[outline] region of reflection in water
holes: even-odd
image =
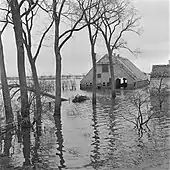
[[[40,132],[36,131],[34,132],[35,144],[32,151],[32,163],[34,166],[34,168],[36,163],[40,163],[41,161],[39,156],[38,151],[40,147],[40,135],[39,137]]]
[[[7,131],[5,134],[4,143],[4,153],[6,156],[10,156],[10,149],[12,145],[11,146],[12,138],[12,132],[11,131]]]
[[[65,161],[63,157],[63,147],[64,149],[63,143],[64,139],[63,141],[62,128],[61,119],[61,115],[55,115],[54,117],[56,129],[57,129],[56,134],[57,138],[57,142],[58,146],[57,148],[58,152],[55,154],[59,156],[60,160],[60,165],[57,167],[60,169],[67,167],[65,165]]]
[[[0,131],[0,155],[2,152],[2,148],[3,150],[2,145],[2,135]]]
[[[118,106],[123,100],[124,96],[127,97],[131,92],[119,92],[114,104],[111,102],[110,95],[98,94],[97,99],[97,107],[91,107],[91,102],[90,100],[83,103],[74,104],[66,102],[62,103],[62,120],[60,116],[52,116],[52,111],[45,112],[42,118],[46,125],[41,137],[39,136],[38,132],[33,132],[35,141],[33,141],[34,145],[30,148],[30,133],[29,130],[17,130],[18,142],[12,142],[15,146],[15,152],[11,159],[9,159],[8,163],[15,163],[15,169],[17,169],[18,163],[23,161],[23,156],[20,143],[24,144],[24,151],[25,162],[30,163],[30,157],[35,168],[39,169],[39,165],[42,169],[68,169],[73,170],[77,169],[81,170],[90,169],[88,170],[100,169],[104,170],[121,169],[168,169],[169,154],[169,144],[168,144],[170,124],[170,118],[166,116],[162,116],[158,119],[157,117],[152,119],[148,124],[151,131],[144,133],[143,138],[139,140],[135,130],[130,123],[125,121],[122,117]],[[2,139],[2,152],[6,152],[7,154],[11,154],[11,137],[4,134],[4,137],[0,136]],[[76,156],[70,153],[70,148],[75,150],[78,154]],[[73,115],[69,106],[74,107],[74,113]],[[81,94],[87,95],[91,93],[83,93],[81,90]],[[170,110],[170,103],[167,107],[167,110]],[[67,95],[74,95],[73,91]],[[151,104],[154,104],[154,100],[151,99]],[[4,138],[6,143],[4,150]],[[71,114],[67,114],[69,109]],[[30,156],[30,149],[32,155]]]
[[[143,151],[147,149],[144,147],[146,147],[144,143],[142,138],[138,138],[137,137],[136,142],[134,146],[134,150],[136,150],[135,159],[133,160],[135,165],[138,165],[145,161],[143,155]]]
[[[26,161],[22,164],[25,165],[31,165],[30,158],[30,143],[31,145],[30,138],[30,128],[23,128],[22,130],[23,144],[23,153],[25,160]]]
[[[109,138],[108,145],[110,153],[109,151],[108,156],[108,160],[111,160],[111,164],[110,162],[112,168],[117,168],[118,166],[119,156],[118,152],[117,139],[118,141],[117,127],[115,113],[116,109],[117,99],[113,100],[112,99],[111,105],[108,107],[110,107],[109,114]],[[123,95],[122,93],[121,95]]]
[[[159,98],[158,96],[150,95],[150,99],[151,105],[152,106],[154,110],[159,111],[161,109],[161,111],[163,111],[162,113],[166,115],[166,116],[170,116],[170,94],[166,93],[168,94],[165,94],[161,96],[161,100],[159,102]],[[161,116],[162,116],[161,114],[160,116],[160,112],[159,113],[160,117]]]
[[[22,136],[21,127],[22,126],[18,125],[17,132],[16,132],[18,140],[18,143],[22,143]]]
[[[91,145],[94,146],[93,150],[91,152],[92,154],[90,156],[92,164],[94,169],[97,169],[98,168],[98,164],[97,164],[100,159],[100,151],[99,153],[100,146],[100,142],[99,138],[100,140],[99,134],[99,130],[97,128],[98,124],[97,126],[97,118],[96,105],[93,105],[93,114],[92,119],[93,123],[92,125],[94,134],[92,138],[93,138],[93,141]]]

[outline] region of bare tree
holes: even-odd
[[[26,85],[26,80],[25,63],[25,57],[23,40],[23,36],[22,32],[23,28],[22,27],[22,23],[20,11],[20,6],[23,1],[22,0],[19,4],[18,1],[19,0],[7,0],[8,3],[11,10],[12,17],[12,21],[14,26],[14,30],[16,42],[17,52],[17,59],[18,71],[20,87],[21,99],[21,113],[24,121],[22,122],[25,124],[30,124],[29,109],[28,97]]]
[[[23,14],[20,15],[24,18],[23,21],[23,40],[27,53],[28,58],[30,63],[32,74],[34,84],[36,100],[36,113],[34,117],[35,121],[39,124],[40,124],[41,120],[42,104],[41,106],[41,91],[38,78],[37,70],[36,65],[36,61],[41,49],[43,41],[46,35],[52,26],[53,25],[53,21],[52,21],[42,34],[37,48],[34,54],[33,55],[32,42],[32,32],[34,24],[34,18],[35,18],[37,14],[39,9],[40,9],[41,4],[42,3],[38,4],[38,0],[34,3],[31,3],[26,1],[28,6],[25,10]],[[20,7],[21,9],[21,4]]]
[[[113,100],[116,96],[115,89],[115,79],[113,61],[113,51],[120,48],[124,48],[130,50],[128,51],[133,52],[129,47],[128,49],[127,43],[123,38],[123,34],[126,32],[132,32],[138,34],[139,34],[138,25],[138,21],[140,17],[139,18],[135,9],[128,0],[124,0],[108,1],[102,0],[101,7],[104,11],[101,18],[101,23],[99,29],[104,39],[108,54],[110,66],[111,82],[111,91]],[[98,25],[95,26],[98,27]]]
[[[23,47],[23,42],[25,45],[28,57],[31,67],[33,78],[34,86],[35,90],[32,90],[35,92],[36,96],[36,113],[35,120],[39,122],[41,121],[41,105],[40,90],[36,65],[36,60],[39,54],[45,36],[51,27],[53,23],[53,22],[48,26],[44,32],[41,37],[36,51],[34,56],[32,49],[32,31],[33,27],[34,19],[42,2],[41,1],[38,5],[39,0],[38,0],[34,3],[33,1],[22,0],[19,4],[18,1],[13,2],[9,1],[8,2],[11,7],[12,19],[12,24],[14,24],[14,30],[16,32],[21,35],[20,36],[20,40],[17,36],[18,41],[17,39],[16,43],[20,42],[22,45],[20,48]],[[21,68],[22,64],[25,64],[23,59],[21,65],[21,60],[20,58],[20,63],[18,58],[18,60],[18,69],[20,74],[19,75],[19,80],[21,75],[23,76],[23,74],[21,74]],[[23,99],[22,92],[22,86],[20,82],[21,98],[21,104]],[[28,94],[27,97],[27,110],[29,110]],[[27,91],[26,78],[25,76],[25,90]],[[16,28],[15,24],[18,24],[18,29],[15,29]],[[14,23],[14,19],[18,19],[18,21]],[[22,103],[21,105],[21,113],[22,111]],[[25,10],[23,10],[23,5],[25,8]],[[23,54],[24,56],[24,50],[23,52],[22,50]],[[25,70],[25,65],[23,67]],[[17,18],[16,16],[17,13]],[[19,22],[21,23],[16,23]],[[21,40],[22,37],[22,42]],[[21,54],[21,49],[20,52]]]
[[[3,44],[2,43],[2,34],[5,29],[5,27],[6,27],[8,23],[6,22],[2,29],[1,28],[0,35],[0,67],[1,79],[2,89],[4,104],[5,111],[6,121],[7,124],[11,124],[13,121],[14,116],[13,115],[11,103],[10,94],[8,86],[6,71],[4,60]]]
[[[126,97],[125,98],[123,102],[119,105],[120,110],[119,111],[121,115],[124,119],[125,120],[133,124],[134,124],[134,126],[137,130],[140,138],[141,137],[143,136],[143,131],[147,129],[144,128],[144,125],[149,131],[148,122],[157,114],[153,110],[150,103],[150,94],[144,89],[139,91],[138,91]]]
[[[86,26],[87,24],[88,34],[89,38],[91,47],[91,53],[93,68],[93,82],[92,89],[93,93],[92,100],[92,104],[96,104],[96,59],[95,46],[97,38],[98,33],[99,31],[99,20],[102,15],[100,17],[99,12],[101,5],[100,6],[101,1],[99,0],[88,0],[86,1],[82,0],[78,0],[80,7],[80,9],[83,13],[84,11],[84,19]],[[91,23],[96,23],[94,24],[98,25],[97,27],[93,27],[95,26]]]
[[[53,0],[52,9],[53,13],[54,25],[54,50],[56,62],[56,74],[55,76],[56,80],[55,97],[56,95],[55,104],[55,113],[53,114],[60,114],[61,98],[61,59],[62,59],[61,55],[61,51],[66,42],[70,39],[75,31],[79,31],[85,27],[87,25],[79,26],[79,24],[82,20],[84,16],[84,12],[78,12],[80,11],[78,6],[76,2],[75,1],[61,0],[59,1]],[[70,28],[69,28],[62,32],[60,29],[61,24],[64,19],[64,17],[66,21],[70,23]],[[76,14],[79,13],[78,15]]]

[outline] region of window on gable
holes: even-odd
[[[101,74],[97,74],[97,78],[101,78]]]
[[[108,65],[109,64],[102,64],[102,72],[109,72]]]

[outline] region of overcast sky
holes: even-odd
[[[131,54],[127,52],[123,51],[119,54],[130,59],[138,67],[143,71],[150,72],[153,64],[167,64],[170,58],[169,41],[169,4],[169,0],[135,0],[135,6],[139,11],[142,17],[141,24],[144,28],[144,33],[140,36],[129,36],[128,40],[130,45],[134,48],[140,48],[142,53],[136,58]],[[90,49],[88,37],[85,30],[75,34],[74,35],[64,48],[62,52],[62,74],[80,74],[88,72],[92,65],[90,53]],[[7,68],[7,72],[8,76],[17,76],[16,59],[16,53],[15,42],[14,38],[13,29],[7,28],[3,36],[5,59]],[[55,61],[52,47],[43,48],[37,61],[37,64],[39,75],[54,75],[55,69]],[[98,44],[96,50],[98,59],[107,52],[106,51],[103,44]],[[31,72],[30,71],[28,62],[26,62],[27,73]]]

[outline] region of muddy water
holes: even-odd
[[[52,169],[85,170],[152,170],[158,170],[169,169],[169,151],[170,147],[169,142],[170,136],[169,132],[170,128],[170,116],[166,115],[160,118],[153,118],[149,124],[150,131],[144,133],[144,136],[140,140],[131,123],[124,120],[121,115],[120,111],[117,106],[125,96],[130,95],[131,92],[121,92],[117,93],[118,97],[113,105],[108,92],[100,92],[97,96],[97,107],[92,107],[90,99],[80,104],[78,103],[72,103],[71,100],[76,94],[84,94],[90,97],[92,93],[78,90],[76,91],[69,91],[63,92],[62,96],[65,97],[70,98],[70,101],[62,103],[61,112],[61,117],[57,117],[53,118],[51,111],[46,107],[43,114],[43,130],[41,135],[36,133],[36,130],[18,132],[20,131],[12,131],[1,137],[1,150],[0,165],[5,169],[23,169],[23,164],[29,164],[30,162],[32,168],[52,170]],[[4,153],[9,156],[3,156]]]

